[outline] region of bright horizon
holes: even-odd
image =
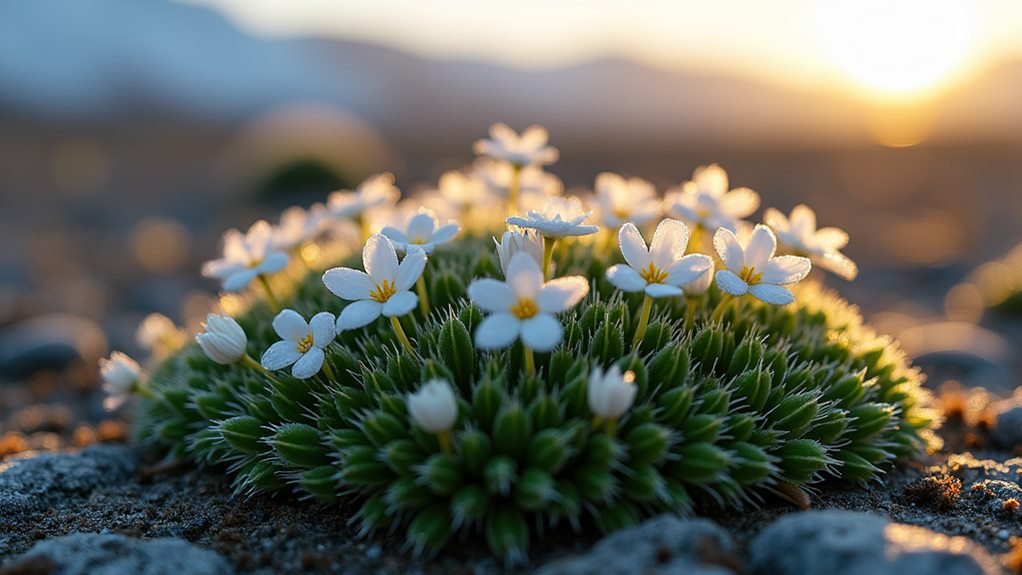
[[[850,89],[866,100],[896,103],[926,99],[997,64],[1022,57],[1022,4],[1008,0],[866,0],[849,3],[778,0],[768,3],[733,0],[710,2],[674,2],[667,0],[637,0],[630,2],[520,0],[514,3],[435,0],[427,7],[417,1],[340,2],[325,0],[179,0],[214,7],[253,33],[271,36],[326,36],[373,42],[432,58],[483,60],[526,69],[557,68],[604,57],[624,57],[654,66],[749,77],[811,89]]]

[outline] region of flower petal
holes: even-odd
[[[589,283],[583,276],[572,276],[559,278],[543,284],[536,299],[537,304],[541,312],[548,313],[559,313],[575,307],[589,292]]]
[[[759,208],[760,202],[760,198],[759,194],[748,188],[737,188],[725,194],[719,199],[720,210],[727,214],[731,217],[737,219],[745,218],[751,215]]]
[[[363,249],[363,263],[367,273],[376,285],[385,279],[393,281],[397,277],[398,263],[396,251],[390,239],[380,234],[375,234],[368,239]]]
[[[410,242],[404,231],[392,226],[384,226],[380,233],[392,241],[392,243],[401,244],[406,244]]]
[[[668,275],[663,282],[665,284],[676,286],[690,282],[696,279],[712,267],[713,263],[712,259],[708,256],[701,254],[690,254],[681,258],[667,269]]]
[[[766,263],[760,270],[763,274],[761,280],[764,284],[789,284],[802,280],[808,274],[811,269],[811,264],[810,260],[804,257],[786,255],[773,258]]]
[[[743,295],[749,291],[749,285],[738,276],[729,270],[720,270],[715,274],[716,283],[721,290],[727,293],[735,296],[739,296]]]
[[[261,263],[255,268],[261,274],[269,275],[280,271],[286,267],[289,261],[289,256],[283,252],[279,251],[273,251],[268,253]]]
[[[334,315],[329,312],[319,312],[310,319],[309,327],[313,335],[313,343],[315,347],[322,348],[330,344],[336,336],[336,321]]]
[[[490,278],[483,278],[472,282],[468,288],[468,294],[471,301],[486,312],[508,312],[517,300],[513,289],[506,283]]]
[[[374,285],[372,281],[365,272],[344,267],[338,267],[327,270],[323,275],[322,280],[325,286],[335,295],[345,300],[351,301],[369,298]]]
[[[507,347],[515,341],[520,333],[521,323],[514,314],[501,312],[490,315],[481,322],[475,332],[474,339],[476,346],[482,349],[495,349]]]
[[[664,219],[656,228],[649,250],[650,259],[659,269],[666,269],[683,256],[687,247],[689,232],[687,225],[676,219]]]
[[[817,230],[814,238],[817,245],[825,250],[839,250],[847,245],[849,240],[848,234],[842,229],[834,227],[827,227]]]
[[[389,298],[383,305],[382,310],[382,314],[387,317],[397,317],[402,316],[412,311],[418,303],[418,297],[416,293],[409,291],[399,291]]]
[[[378,318],[382,312],[382,304],[372,300],[360,300],[346,306],[341,312],[337,320],[336,329],[338,333],[348,330],[360,328],[370,323]]]
[[[323,350],[317,347],[312,347],[295,362],[292,368],[292,376],[299,379],[307,379],[317,374],[322,367],[325,357]]]
[[[538,352],[549,352],[561,342],[563,335],[563,326],[554,316],[544,313],[540,313],[522,322],[521,335],[523,343]]]
[[[292,341],[285,341],[275,342],[265,351],[261,358],[261,365],[266,369],[272,371],[280,369],[292,364],[300,358],[302,354],[297,351],[296,344]]]
[[[417,281],[424,271],[427,260],[426,252],[416,246],[409,246],[406,254],[398,268],[396,276],[395,289],[400,292],[410,289]]]
[[[255,279],[258,274],[257,270],[247,268],[234,273],[227,277],[223,282],[222,287],[225,291],[232,292],[239,291],[247,286]]]
[[[854,280],[858,274],[858,269],[856,264],[849,258],[839,252],[831,250],[825,252],[821,255],[815,258],[815,261],[823,268],[848,281]]]
[[[621,264],[616,264],[607,270],[606,275],[607,279],[617,288],[623,291],[630,292],[635,292],[642,291],[647,284],[646,280],[641,277],[634,269],[629,266]]]
[[[203,264],[201,272],[202,276],[211,278],[222,279],[226,278],[234,274],[247,269],[247,266],[235,260],[231,260],[224,258],[208,261]]]
[[[457,234],[460,228],[459,224],[455,223],[451,223],[438,228],[432,235],[432,243],[439,244],[449,241]]]
[[[763,224],[758,224],[755,227],[746,245],[744,252],[744,265],[762,271],[767,262],[773,257],[776,249],[776,238],[771,229]]]
[[[717,230],[714,235],[713,242],[714,247],[718,255],[728,269],[736,273],[740,273],[745,264],[745,258],[744,251],[734,232],[729,229],[722,227]]]
[[[625,260],[631,267],[637,270],[646,269],[649,265],[651,260],[649,251],[640,233],[634,224],[629,222],[624,224],[619,231],[619,243],[620,249]]]
[[[506,283],[512,287],[517,297],[535,298],[538,293],[543,282],[543,274],[538,264],[532,256],[525,252],[517,252],[512,257],[508,265]]]
[[[764,283],[752,285],[748,292],[761,301],[775,305],[786,305],[792,303],[795,299],[792,293],[784,287],[776,285]]]
[[[817,225],[817,218],[815,212],[808,206],[804,204],[799,204],[792,209],[790,221],[792,229],[801,237],[809,237],[816,231]]]
[[[653,283],[646,286],[645,291],[646,295],[654,298],[667,297],[674,297],[684,295],[684,291],[679,287],[671,285],[658,283]]]
[[[427,210],[423,210],[412,216],[408,223],[407,230],[407,236],[411,239],[420,239],[424,241],[430,240],[434,231],[436,222],[434,213]]]
[[[787,216],[780,211],[772,207],[771,207],[764,210],[763,222],[768,226],[774,230],[776,234],[789,231],[791,227],[789,222]]]
[[[291,309],[284,309],[276,315],[272,322],[273,327],[278,336],[285,340],[296,342],[307,336],[310,330],[308,322],[298,313]]]

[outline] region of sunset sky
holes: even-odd
[[[1010,0],[861,0],[854,2],[821,2],[809,0],[775,0],[768,2],[729,0],[701,1],[639,0],[613,2],[604,0],[519,0],[515,2],[456,0],[383,0],[361,2],[328,0],[182,0],[215,7],[251,31],[274,36],[303,35],[335,36],[387,45],[434,57],[490,60],[528,69],[556,67],[607,56],[626,57],[653,65],[706,71],[728,75],[746,75],[809,87],[851,86],[870,99],[915,99],[927,97],[990,66],[1022,57],[1022,2]]]

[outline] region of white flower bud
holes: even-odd
[[[136,342],[143,348],[151,351],[157,357],[169,354],[183,346],[187,339],[187,335],[175,325],[171,319],[159,313],[151,313],[142,321],[136,331]]]
[[[115,351],[110,357],[99,360],[100,371],[103,382],[103,389],[109,396],[104,403],[107,409],[114,409],[126,400],[132,393],[142,377],[142,371],[138,363],[125,354]]]
[[[514,254],[520,252],[525,252],[532,256],[538,265],[542,267],[543,259],[544,239],[536,232],[528,230],[525,231],[504,231],[500,242],[494,239],[502,270],[506,278],[508,266]]]
[[[226,365],[237,363],[245,355],[247,346],[247,336],[239,324],[232,317],[214,314],[209,314],[204,325],[204,332],[196,335],[196,341],[208,357],[215,362]]]
[[[634,401],[637,391],[634,381],[634,373],[629,371],[622,374],[619,368],[615,365],[604,371],[598,367],[594,368],[590,376],[588,388],[588,402],[591,410],[597,417],[607,420],[617,420],[629,409]]]
[[[408,409],[414,423],[430,433],[441,433],[449,431],[455,424],[458,414],[458,405],[452,388],[448,382],[440,379],[435,379],[426,383],[416,392],[408,396]]]

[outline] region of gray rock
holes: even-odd
[[[136,539],[114,534],[87,534],[79,533],[47,540],[37,544],[29,551],[5,565],[5,570],[15,571],[19,568],[48,566],[48,572],[72,575],[227,575],[234,572],[226,560],[214,552],[200,548],[184,540],[168,538],[145,540]]]
[[[8,460],[0,465],[0,520],[0,526],[15,525],[27,514],[53,506],[57,506],[86,496],[99,486],[123,483],[134,474],[137,464],[134,452],[128,446],[110,445],[95,445],[74,453],[46,453]]]
[[[783,517],[764,529],[751,543],[749,561],[752,573],[767,575],[798,575],[806,573],[826,573],[830,575],[925,575],[933,573],[944,575],[994,575],[1000,572],[996,563],[982,548],[963,537],[950,537],[921,527],[892,523],[885,518],[874,514],[848,511],[828,510],[793,514]]]
[[[535,575],[630,575],[640,573],[644,575],[727,575],[735,572],[724,565],[736,564],[735,547],[729,535],[714,522],[703,519],[685,519],[666,514],[649,520],[639,525],[613,533],[594,545],[588,552],[551,563],[538,570]]]
[[[1001,405],[997,411],[996,415],[995,424],[991,431],[992,438],[1000,445],[1010,448],[1022,443],[1022,406],[1014,401],[1010,401],[1010,405]]]

